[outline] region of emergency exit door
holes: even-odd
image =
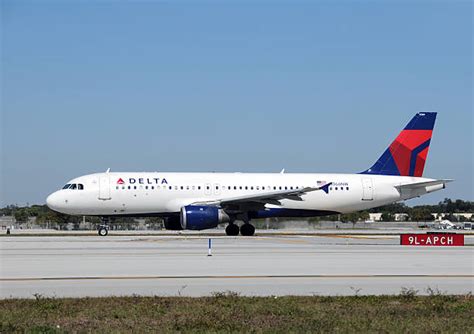
[[[362,179],[363,191],[362,200],[365,201],[372,201],[373,199],[373,182],[371,178],[364,178]]]

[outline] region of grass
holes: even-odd
[[[303,297],[292,296],[280,297],[241,297],[233,293],[218,293],[210,297],[193,298],[185,297],[142,297],[138,296],[97,298],[46,298],[39,296],[34,299],[18,299],[0,300],[0,333],[19,332],[42,333],[86,332],[191,332],[195,333],[212,332],[278,333],[301,332],[367,332],[371,333],[388,332],[446,332],[471,333],[474,329],[474,299],[471,295],[461,296],[450,296],[434,293],[430,296],[417,296],[414,290],[403,290],[399,296]]]

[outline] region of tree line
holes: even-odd
[[[407,214],[407,220],[412,221],[433,221],[436,217],[432,214],[443,213],[447,214],[446,219],[453,221],[458,221],[454,213],[470,213],[474,212],[474,201],[452,200],[447,198],[437,204],[433,205],[422,205],[410,207],[403,203],[396,203],[364,211],[347,214],[310,218],[309,222],[315,222],[323,220],[330,221],[352,222],[369,220],[369,213],[382,213],[382,221],[393,221],[396,214],[402,213]],[[82,216],[71,216],[56,212],[50,209],[45,205],[34,205],[21,207],[14,205],[9,205],[0,209],[0,216],[13,216],[18,224],[23,224],[28,223],[32,217],[35,217],[35,223],[39,225],[54,224],[60,226],[64,226],[69,223],[78,226],[82,221]],[[119,224],[125,228],[130,227],[136,224],[135,217],[120,217],[113,220],[113,224]],[[147,218],[145,222],[148,224],[160,225],[163,221],[159,218]],[[87,221],[92,223],[99,224],[101,220],[97,217],[87,217]],[[459,222],[465,220],[460,217]]]

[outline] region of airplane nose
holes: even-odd
[[[59,197],[56,191],[47,197],[46,202],[47,206],[51,209],[54,210],[58,209],[60,203],[59,202]]]

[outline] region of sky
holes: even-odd
[[[283,167],[288,172],[324,172],[357,173],[371,166],[416,112],[435,111],[439,113],[424,173],[426,177],[456,179],[445,190],[410,201],[408,205],[438,202],[446,197],[473,200],[473,6],[471,1],[230,1],[179,1],[175,2],[133,1],[25,1],[2,0],[1,5],[1,24],[0,205],[44,204],[47,195],[78,175],[104,171],[202,171],[279,172]]]

